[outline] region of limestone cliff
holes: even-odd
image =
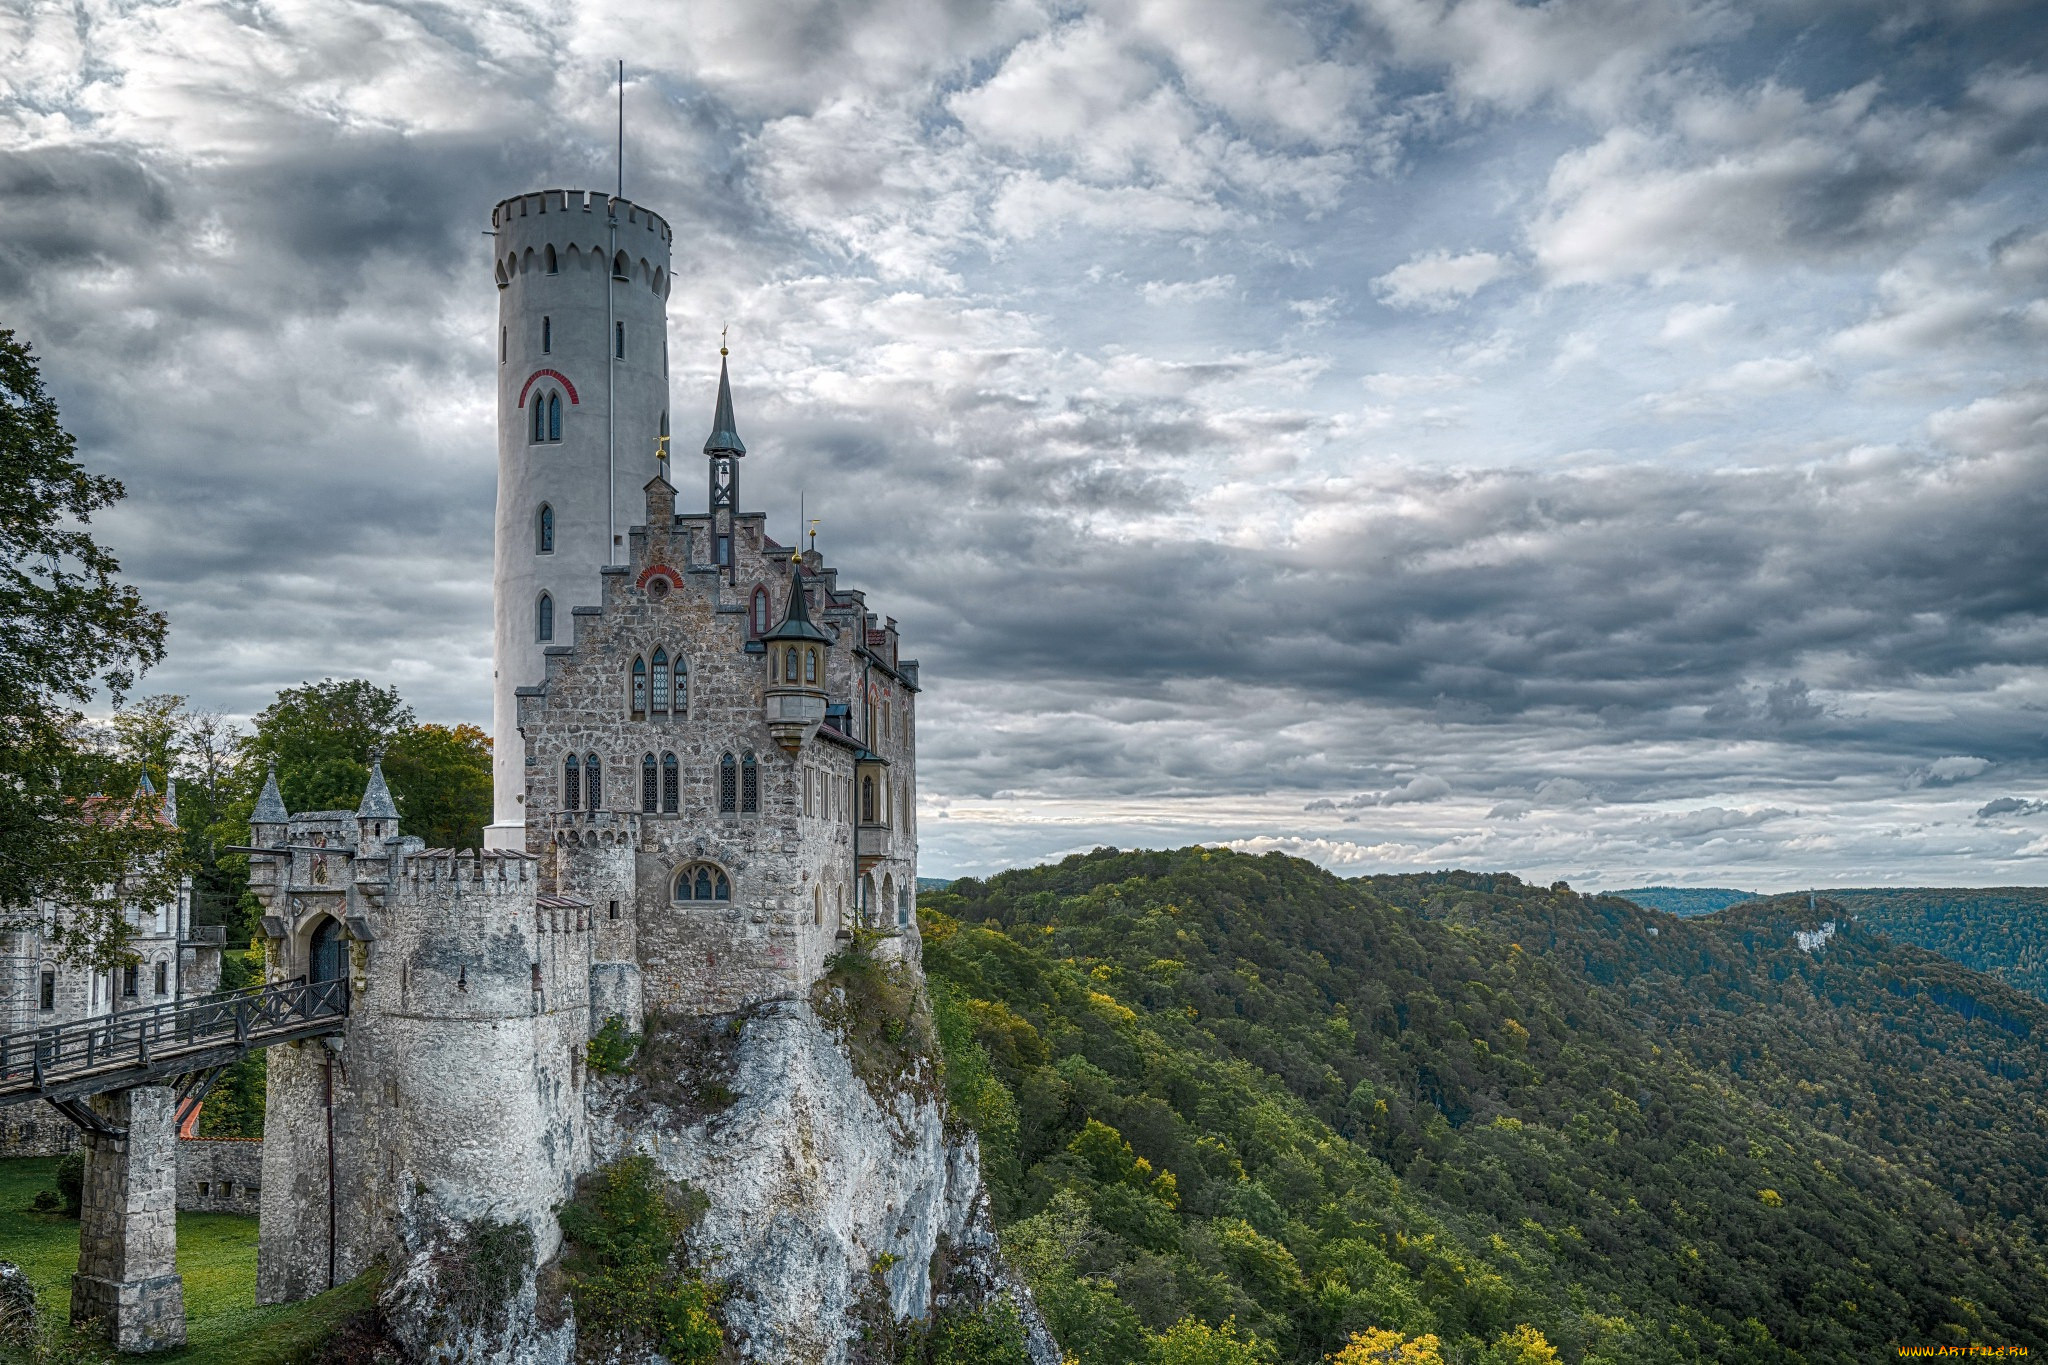
[[[974,1135],[949,1134],[930,1059],[910,1054],[904,1071],[887,1078],[857,1072],[849,1033],[806,1001],[783,1001],[653,1038],[631,1075],[594,1081],[588,1093],[590,1156],[599,1163],[637,1151],[650,1154],[664,1173],[702,1193],[709,1205],[692,1235],[704,1272],[727,1287],[722,1312],[733,1348],[744,1358],[801,1365],[838,1365],[853,1360],[861,1324],[884,1312],[897,1321],[922,1319],[950,1292],[1008,1293],[1018,1303],[1034,1341],[1033,1359],[1056,1365],[1061,1359],[1023,1292],[1008,1285],[996,1249]]]

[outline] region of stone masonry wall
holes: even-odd
[[[574,641],[548,651],[546,684],[522,695],[522,730],[526,741],[529,850],[556,859],[561,885],[608,907],[621,873],[604,836],[617,821],[634,821],[633,940],[647,1007],[705,1014],[731,1011],[761,1000],[796,998],[818,977],[855,902],[851,750],[814,737],[793,757],[775,745],[763,715],[766,658],[749,650],[749,604],[756,583],[769,589],[776,621],[787,603],[789,552],[764,548],[760,518],[741,518],[735,589],[711,563],[704,525],[663,515],[630,532],[630,563],[604,575],[601,607],[573,613]],[[631,665],[658,650],[687,663],[688,697],[681,711],[634,720],[629,709]],[[719,764],[726,753],[756,758],[760,797],[758,813],[721,812]],[[602,812],[568,812],[562,768],[570,755],[599,755],[604,775]],[[676,812],[642,811],[641,762],[674,753],[680,771]],[[733,896],[729,902],[678,901],[674,894],[676,873],[700,861],[725,873]],[[851,635],[826,654],[846,696],[854,675],[831,656],[848,653]],[[814,794],[806,815],[807,780]]]
[[[188,1138],[178,1141],[176,1155],[176,1207],[179,1212],[218,1212],[254,1216],[259,1215],[263,1143],[257,1139],[206,1139]]]

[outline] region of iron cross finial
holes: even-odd
[[[729,352],[727,348],[727,338],[728,324],[722,324],[721,329],[721,342],[720,353],[722,357],[727,356]]]

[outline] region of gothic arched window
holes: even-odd
[[[563,794],[562,809],[570,811],[580,809],[580,765],[577,755],[571,754],[565,759],[563,773]]]
[[[677,813],[679,808],[679,770],[677,758],[673,752],[664,752],[661,761],[661,808],[663,813]]]
[[[876,813],[875,788],[872,776],[861,778],[861,822],[866,823],[875,823]]]
[[[688,677],[687,664],[679,653],[674,662],[673,671],[673,692],[672,707],[674,715],[681,716],[687,712],[688,704]]]
[[[757,760],[750,750],[744,754],[741,763],[741,780],[740,809],[742,813],[757,813],[759,809],[759,774]]]
[[[735,813],[737,809],[737,765],[733,755],[729,752],[721,756],[719,767],[719,813]]]
[[[586,792],[588,808],[593,811],[600,809],[602,802],[602,773],[601,760],[597,754],[591,752],[585,759]]]
[[[673,898],[678,901],[731,901],[731,888],[729,880],[723,871],[708,864],[699,863],[686,866],[677,873]]]
[[[804,652],[805,658],[805,682],[814,683],[818,682],[817,671],[817,653],[815,649],[807,647]]]
[[[555,534],[554,513],[551,506],[543,503],[536,514],[536,553],[553,554]]]
[[[757,636],[766,634],[770,627],[769,614],[769,596],[765,587],[756,586],[752,598],[751,613],[752,633]]]
[[[644,659],[636,657],[631,667],[630,710],[632,720],[645,719],[647,701],[647,671]]]
[[[551,317],[545,315],[543,318],[541,350],[543,354],[551,353],[552,330],[551,325]]]
[[[558,260],[556,250],[551,244],[545,248],[544,256],[545,262],[545,273],[552,275],[558,273]]]
[[[552,442],[560,441],[562,433],[562,415],[561,396],[559,392],[550,392],[547,401],[547,418],[548,440]]]
[[[785,654],[785,681],[792,683],[798,681],[799,650],[793,647],[788,649]]]
[[[536,640],[543,642],[552,641],[554,632],[554,605],[550,595],[544,592],[539,597],[536,604]]]
[[[621,250],[616,255],[613,262],[613,278],[621,280],[629,279],[629,260],[625,251]]]
[[[650,660],[652,690],[651,711],[656,714],[665,714],[669,709],[670,678],[668,657],[664,648],[657,648]]]
[[[532,424],[532,440],[537,443],[546,440],[544,401],[541,395],[535,394],[533,401]]]
[[[650,752],[643,755],[641,767],[641,810],[645,813],[654,813],[657,809],[657,774],[655,756]]]

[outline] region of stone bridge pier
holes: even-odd
[[[184,1345],[186,1333],[181,1277],[176,1270],[176,1095],[170,1086],[148,1085],[94,1095],[87,1102],[106,1130],[85,1132],[79,1266],[73,1277],[70,1318],[75,1327],[96,1320],[118,1352],[151,1352]]]

